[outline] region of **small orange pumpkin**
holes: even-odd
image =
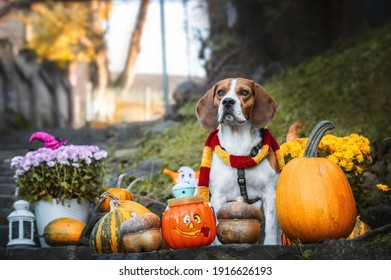
[[[142,179],[137,179],[132,182],[126,189],[120,187],[123,180],[123,177],[127,175],[125,174],[121,174],[118,179],[116,187],[112,188],[109,188],[106,192],[110,193],[117,197],[119,200],[124,201],[130,201],[134,198],[133,197],[131,193],[130,190],[135,183]],[[109,212],[110,210],[110,204],[111,198],[107,197],[101,203],[99,211],[102,212]]]
[[[345,239],[350,240],[367,232],[371,230],[369,226],[361,220],[360,216],[357,216],[356,221],[356,223],[353,230],[350,235]]]
[[[285,235],[292,241],[298,240],[302,243],[320,242],[327,239],[331,239],[346,238],[351,232],[355,224],[356,216],[356,206],[353,194],[348,181],[344,173],[338,165],[326,158],[316,158],[317,148],[322,137],[327,130],[334,128],[334,124],[329,121],[322,121],[315,126],[309,137],[304,155],[304,157],[291,160],[284,168],[281,173],[277,184],[276,195],[276,206],[278,221]]]
[[[82,232],[86,225],[84,222],[74,219],[65,217],[63,218],[58,218],[50,222],[44,229],[43,237],[46,243],[51,246],[80,245],[80,236]]]
[[[211,208],[206,203],[205,205],[203,196],[199,195],[197,196],[193,196],[168,200],[168,209],[162,214],[162,229],[163,237],[168,246],[174,249],[197,247],[210,245],[214,240],[216,236],[216,222],[214,214]]]
[[[286,236],[283,232],[281,235],[281,245],[286,246],[292,246],[292,243],[290,239],[286,237]]]

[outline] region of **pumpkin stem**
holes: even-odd
[[[130,191],[133,186],[139,181],[143,181],[144,179],[144,177],[139,177],[141,178],[137,178],[131,182],[127,188],[128,191]]]
[[[322,120],[314,127],[309,136],[305,151],[303,156],[308,158],[313,157],[317,157],[317,150],[320,142],[326,131],[331,130],[335,127],[334,123],[330,121],[326,120]]]
[[[123,179],[127,174],[121,174],[118,178],[118,179],[117,183],[116,188],[120,188],[122,183]]]
[[[111,199],[109,203],[110,205],[110,210],[111,212],[112,208],[117,207],[120,205],[120,201],[119,198],[111,193],[107,192],[104,192],[100,197],[100,199],[109,198]]]

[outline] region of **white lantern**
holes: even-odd
[[[9,222],[9,241],[7,246],[35,246],[34,237],[34,225],[35,217],[33,213],[29,211],[29,203],[24,200],[17,200],[13,205],[15,210],[9,214],[7,218]]]

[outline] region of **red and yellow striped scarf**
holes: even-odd
[[[258,154],[253,157],[249,156],[239,156],[230,154],[223,149],[220,145],[220,142],[217,134],[219,130],[217,129],[211,132],[208,137],[205,143],[200,170],[199,181],[198,186],[209,187],[210,174],[210,170],[212,159],[213,152],[224,162],[230,166],[234,168],[238,168],[243,169],[250,168],[255,166],[268,156],[270,149],[274,152],[280,172],[284,166],[284,160],[283,155],[277,142],[266,127],[263,130],[263,136],[262,149],[259,150]]]

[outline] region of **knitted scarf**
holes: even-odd
[[[234,168],[243,169],[250,168],[255,166],[268,156],[270,149],[273,151],[276,157],[280,172],[284,166],[284,160],[283,155],[277,142],[266,127],[263,130],[263,138],[262,145],[256,155],[248,156],[239,156],[230,154],[223,149],[220,145],[220,142],[217,134],[219,130],[217,129],[211,132],[208,137],[205,143],[200,170],[199,181],[198,186],[209,187],[210,174],[210,170],[212,159],[213,152],[224,162],[230,166]]]

